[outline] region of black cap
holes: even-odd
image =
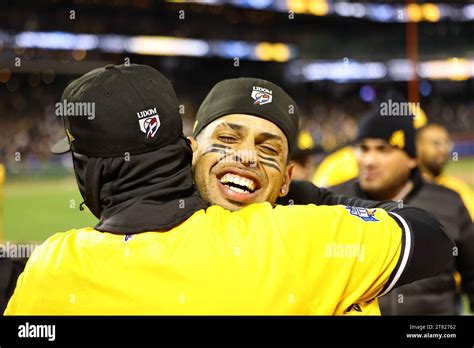
[[[355,141],[356,143],[361,141],[365,138],[374,138],[386,140],[389,144],[406,152],[411,158],[416,158],[414,118],[411,114],[400,115],[394,116],[382,115],[379,108],[371,111],[368,115],[361,120],[357,137]]]
[[[283,89],[271,82],[262,79],[252,78],[236,78],[221,81],[214,86],[201,105],[197,113],[195,125],[193,131],[193,135],[196,136],[209,124],[219,118],[231,114],[246,114],[260,117],[268,120],[274,123],[283,131],[287,138],[290,154],[294,147],[299,125],[299,112],[295,102]]]
[[[52,147],[51,151],[56,154],[72,151],[93,157],[115,157],[122,156],[126,153],[136,154],[149,152],[171,143],[182,135],[182,122],[179,112],[179,104],[174,90],[170,82],[159,72],[150,66],[130,64],[131,65],[108,65],[102,68],[96,69],[80,77],[69,84],[64,91],[60,103],[56,104],[56,114],[63,118],[65,130],[67,136]]]

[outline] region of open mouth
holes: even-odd
[[[230,173],[227,173],[220,178],[220,182],[231,190],[238,193],[251,193],[255,192],[257,185],[255,181],[249,178],[243,177],[239,175]]]
[[[221,172],[215,176],[221,193],[226,200],[232,202],[237,202],[241,204],[248,204],[255,203],[255,200],[259,194],[261,188],[261,184],[257,175],[253,172],[235,167],[228,167],[220,171]]]

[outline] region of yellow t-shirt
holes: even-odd
[[[470,187],[466,183],[459,179],[455,177],[446,174],[442,174],[435,178],[435,183],[442,186],[446,187],[458,193],[461,197],[470,215],[472,220],[474,221],[474,194]]]
[[[346,146],[330,154],[320,163],[315,172],[312,182],[319,187],[331,187],[352,179],[358,175],[358,166],[354,151],[350,146]]]
[[[387,291],[394,285],[406,264],[410,245],[402,246],[402,228],[382,209],[371,210],[339,206],[278,206],[273,209],[268,202],[248,206],[234,213],[217,206],[198,211],[180,225],[167,232],[147,232],[129,236],[98,232],[91,228],[75,229],[54,235],[36,249],[28,262],[5,312],[6,315],[40,315],[101,314],[106,315],[157,314],[193,314],[228,315],[279,314],[306,315],[379,314],[376,299],[383,287]],[[358,303],[362,312],[349,309]]]

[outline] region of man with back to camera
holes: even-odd
[[[434,277],[418,281],[401,287],[379,300],[382,314],[393,315],[456,315],[456,288],[453,276],[456,270],[461,274],[463,291],[469,296],[472,310],[474,303],[474,233],[473,226],[467,210],[458,194],[449,189],[422,181],[417,165],[415,141],[415,133],[412,116],[380,116],[379,111],[375,110],[361,121],[356,149],[359,171],[358,178],[331,188],[334,192],[369,199],[398,201],[402,205],[408,205],[421,208],[432,214],[440,220],[456,243],[454,251],[455,259],[444,272]],[[430,261],[440,256],[427,248],[425,258]]]
[[[342,314],[359,303],[371,302],[395,286],[438,273],[450,260],[449,254],[453,245],[438,222],[417,209],[408,208],[396,214],[377,209],[365,217],[357,208],[298,206],[272,208],[269,203],[255,204],[233,213],[218,206],[207,207],[198,197],[192,182],[191,161],[192,152],[183,134],[178,102],[171,84],[157,71],[147,66],[123,65],[96,69],[74,81],[65,89],[62,100],[95,103],[96,114],[94,120],[68,115],[64,120],[67,137],[52,149],[57,153],[71,152],[78,185],[86,205],[100,220],[95,227],[55,234],[35,250],[19,280],[5,313],[9,315],[32,314]],[[328,257],[326,246],[335,244],[359,245],[365,251],[357,257]],[[444,257],[429,265],[422,262],[420,247],[428,236],[430,230],[432,249]]]

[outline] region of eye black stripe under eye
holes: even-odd
[[[214,147],[226,149],[230,149],[232,147],[220,144],[216,144],[214,143],[208,146],[210,147]]]
[[[264,165],[265,165],[269,167],[271,167],[278,170],[279,171],[281,170],[278,164],[270,163],[263,161],[259,161]]]
[[[210,150],[214,149],[214,150],[218,150],[223,151],[229,149],[231,149],[231,147],[229,146],[218,144],[213,144],[215,143],[208,145],[204,153],[204,154],[210,152]],[[213,151],[215,152],[217,151]]]
[[[270,157],[266,157],[259,154],[258,156],[263,159],[266,160],[271,161],[277,163],[278,163],[276,159]]]
[[[220,149],[218,149],[212,148],[208,150],[203,153],[203,155],[205,155],[211,153],[219,153],[224,155],[228,155],[228,152],[224,150]]]

